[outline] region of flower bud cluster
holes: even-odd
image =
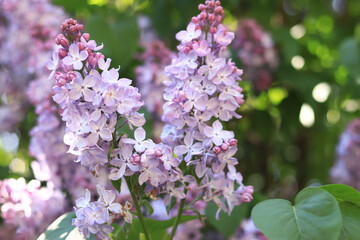
[[[246,78],[253,82],[254,86],[257,91],[262,91],[268,89],[272,82],[272,72],[278,67],[277,53],[271,36],[263,30],[261,26],[253,19],[247,19],[239,21],[236,33],[236,38],[233,44],[234,48],[238,50],[238,55],[242,62],[246,73]]]
[[[200,186],[196,187],[201,190],[205,201],[213,200],[222,210],[230,213],[233,207],[242,203],[251,201],[253,190],[252,186],[245,187],[242,182],[242,177],[235,167],[238,162],[234,156],[237,150],[237,142],[234,138],[234,132],[224,130],[221,121],[228,121],[234,118],[240,118],[236,111],[244,101],[241,88],[239,83],[242,70],[238,69],[232,61],[219,56],[220,52],[228,47],[234,38],[234,34],[226,29],[221,23],[225,14],[219,1],[207,1],[199,6],[200,14],[192,19],[186,30],[176,34],[176,38],[181,42],[177,47],[179,51],[178,57],[173,58],[171,65],[167,66],[165,72],[170,78],[165,82],[166,86],[164,97],[165,101],[163,121],[167,123],[162,134],[162,140],[173,148],[175,155],[188,166],[194,166],[197,178],[202,179]],[[240,186],[235,188],[235,182]]]
[[[359,166],[358,161],[360,157],[360,118],[356,118],[350,122],[342,134],[339,140],[338,144],[336,148],[336,158],[335,165],[331,168],[330,175],[334,183],[339,183],[349,185],[360,191],[360,170]]]
[[[16,232],[14,238],[10,238],[15,240],[36,239],[39,234],[45,230],[47,225],[43,223],[52,223],[62,212],[66,205],[65,196],[61,191],[57,190],[50,184],[42,188],[39,180],[31,180],[28,184],[23,177],[18,179],[7,179],[0,181],[0,194],[1,216],[7,228],[16,227]]]

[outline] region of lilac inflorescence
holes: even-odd
[[[236,33],[236,37],[233,44],[238,53],[238,55],[242,62],[246,73],[246,78],[253,82],[254,86],[257,91],[262,91],[268,89],[272,82],[272,74],[276,69],[278,65],[277,52],[273,41],[269,33],[265,32],[259,24],[253,19],[245,19],[239,21]]]
[[[173,148],[175,155],[188,166],[195,166],[196,177],[203,180],[197,188],[201,190],[205,201],[213,200],[222,210],[230,213],[235,206],[252,200],[253,186],[243,186],[242,177],[235,167],[238,162],[234,156],[237,150],[237,142],[232,131],[224,130],[221,121],[228,121],[234,118],[240,118],[236,111],[244,101],[241,88],[238,84],[241,79],[242,70],[238,69],[233,62],[220,56],[234,38],[234,34],[230,32],[221,24],[224,17],[224,11],[219,1],[207,1],[199,6],[200,14],[192,19],[186,30],[178,32],[175,37],[181,42],[177,47],[179,51],[178,57],[173,58],[171,65],[167,66],[165,72],[170,77],[165,83],[167,87],[164,96],[165,102],[163,119],[168,125],[163,128],[162,140]]]

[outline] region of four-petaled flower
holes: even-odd
[[[65,57],[62,61],[65,65],[73,66],[73,69],[77,70],[81,70],[83,68],[83,64],[82,62],[87,59],[88,55],[87,51],[84,50],[80,52],[78,46],[74,43],[70,45],[69,50],[69,55]]]

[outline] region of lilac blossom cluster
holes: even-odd
[[[277,53],[271,36],[263,30],[261,26],[253,19],[246,19],[239,21],[236,33],[236,38],[232,46],[238,51],[238,55],[242,62],[246,73],[246,78],[253,82],[254,86],[257,91],[262,91],[268,89],[272,82],[272,72],[278,67]]]
[[[87,189],[85,196],[77,199],[76,204],[76,217],[73,221],[73,225],[77,226],[82,233],[88,238],[90,237],[90,233],[97,234],[97,237],[101,239],[110,239],[108,233],[111,233],[113,231],[113,227],[104,223],[111,223],[117,215],[123,216],[126,222],[132,223],[132,213],[130,212],[132,205],[127,201],[122,205],[116,202],[116,193],[111,190],[105,190],[101,185],[97,185],[97,190],[99,197],[97,201],[91,202],[91,196],[89,191]]]
[[[21,240],[36,239],[40,233],[44,231],[48,225],[43,223],[50,223],[56,219],[62,212],[66,204],[65,197],[63,193],[50,184],[42,188],[39,180],[31,180],[28,184],[23,177],[18,179],[7,179],[0,182],[0,192],[1,216],[4,220],[5,225],[8,229],[15,228],[15,232],[12,237],[10,232],[7,233],[7,239]]]
[[[338,144],[336,148],[336,158],[335,165],[331,168],[330,175],[334,183],[338,183],[350,185],[360,191],[360,170],[358,162],[360,157],[360,118],[356,118],[350,122],[342,134],[339,140]]]
[[[55,93],[53,100],[58,103],[62,111],[61,115],[66,124],[64,141],[69,147],[68,152],[77,156],[76,161],[89,168],[93,175],[98,176],[102,170],[101,166],[106,165],[111,168],[110,179],[117,180],[123,177],[132,175],[136,172],[142,173],[139,179],[141,184],[150,179],[156,184],[158,171],[150,169],[154,165],[144,167],[140,162],[145,162],[145,155],[140,158],[140,154],[148,147],[156,146],[151,140],[145,140],[145,130],[141,127],[145,122],[144,116],[136,111],[144,104],[140,100],[140,95],[137,88],[130,86],[131,80],[119,77],[118,69],[110,68],[111,59],[105,59],[104,55],[98,52],[103,46],[98,46],[88,33],[81,34],[83,26],[72,19],[68,19],[61,26],[63,33],[56,38],[56,42],[60,47],[53,55],[53,60],[48,62],[48,67],[52,72],[49,77],[55,79],[56,85],[53,89]],[[116,210],[108,208],[107,204],[99,204],[100,201],[77,204],[83,200],[77,200],[76,217],[73,223],[88,237],[90,232],[105,240],[109,237],[106,233],[112,232],[112,228],[104,223],[111,223],[113,214],[120,214],[128,211],[131,207],[130,203],[118,204]],[[134,133],[136,140],[130,139],[124,135],[117,132],[126,123],[130,128],[137,127]],[[100,190],[100,199],[106,202],[113,198],[113,193],[107,193],[111,190]],[[100,218],[93,219],[87,214],[90,210]],[[126,221],[131,222],[132,217],[128,213],[124,216]],[[148,153],[149,158],[160,151],[152,149],[154,154]],[[110,194],[112,197],[106,197],[102,194]],[[90,199],[87,191],[86,199]],[[117,211],[121,206],[122,212]],[[149,175],[154,171],[155,175]]]
[[[0,102],[0,131],[14,129],[17,123],[23,119],[25,111],[23,111],[27,104],[25,92],[29,82],[35,79],[42,78],[44,74],[44,64],[52,50],[54,45],[53,40],[57,33],[57,29],[65,15],[61,8],[52,5],[50,0],[0,0],[0,49],[2,53],[0,57],[0,82],[1,86],[0,93],[1,97]]]
[[[196,177],[201,180],[200,186],[197,186],[206,201],[212,200],[223,210],[230,213],[235,205],[251,201],[253,190],[252,186],[245,186],[242,182],[242,177],[235,167],[238,162],[234,156],[237,150],[237,142],[232,131],[225,131],[220,121],[228,121],[234,118],[240,118],[236,111],[244,101],[241,88],[238,84],[241,79],[242,71],[235,66],[231,59],[227,60],[218,55],[234,40],[234,34],[230,32],[221,24],[224,16],[224,10],[220,5],[220,1],[207,1],[199,6],[200,14],[192,19],[187,29],[176,34],[176,38],[181,42],[178,46],[179,53],[177,57],[172,59],[172,64],[166,67],[165,73],[169,76],[169,80],[165,82],[166,86],[164,97],[165,101],[163,121],[167,123],[162,134],[162,140],[167,144],[172,147],[177,158],[191,168],[195,166]]]

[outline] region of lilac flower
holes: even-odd
[[[215,35],[215,41],[218,43],[223,46],[227,46],[228,45],[233,41],[234,37],[234,33],[230,32],[228,32],[224,29],[220,29]]]
[[[198,142],[194,144],[194,140],[192,134],[193,133],[187,133],[184,139],[184,144],[186,145],[180,145],[175,147],[174,152],[177,155],[182,155],[186,153],[185,160],[187,162],[189,162],[192,156],[200,154],[203,146],[202,143]]]
[[[88,75],[84,80],[81,78],[75,78],[71,83],[71,88],[69,95],[72,100],[78,100],[79,98],[83,96],[85,101],[90,102],[92,102],[94,98],[94,93],[90,88],[94,86],[96,81],[96,77],[92,75]]]
[[[214,58],[214,56],[210,54],[206,56],[206,65],[202,65],[199,69],[198,73],[201,75],[208,74],[208,79],[211,80],[216,74],[219,69],[225,65],[225,59],[221,58]]]
[[[87,138],[88,141],[90,146],[97,144],[99,137],[107,141],[111,141],[112,139],[111,131],[105,126],[106,124],[106,117],[102,116],[97,122],[90,121],[89,124],[91,133]]]
[[[140,127],[136,129],[134,133],[135,140],[133,139],[127,138],[123,139],[123,142],[129,144],[134,144],[135,150],[140,153],[145,151],[146,148],[150,148],[154,146],[155,145],[150,139],[146,140],[145,141],[146,134],[145,130],[141,127]]]
[[[80,70],[83,68],[83,64],[82,61],[86,60],[88,56],[88,54],[85,50],[80,52],[78,46],[75,44],[71,44],[69,48],[69,55],[62,60],[62,61],[65,65],[74,66],[72,67],[76,70]]]
[[[208,56],[206,55],[210,54],[211,50],[208,46],[208,42],[205,40],[201,40],[200,43],[196,42],[194,43],[193,48],[198,56],[201,57]]]
[[[226,141],[234,137],[234,135],[233,133],[228,131],[222,130],[222,125],[219,120],[217,120],[212,124],[212,128],[208,126],[204,128],[204,133],[207,137],[211,138],[213,143],[218,146],[222,144],[223,140]]]
[[[232,67],[228,65],[223,66],[225,67],[220,68],[217,72],[217,73],[216,77],[212,80],[214,84],[220,84],[222,83],[226,85],[233,85],[234,81],[234,80],[231,75],[232,73]]]
[[[176,39],[183,42],[189,42],[194,39],[200,37],[201,33],[201,30],[196,30],[196,25],[194,23],[190,22],[191,23],[187,26],[187,30],[185,31],[180,31],[180,32],[176,34]]]
[[[120,158],[113,158],[115,159],[111,160],[111,165],[115,166],[120,168],[112,168],[111,172],[108,177],[112,180],[117,180],[123,177],[126,169],[128,168],[132,171],[134,172],[138,172],[139,171],[139,167],[138,165],[134,165],[131,160],[133,147],[130,145],[126,145],[122,148],[122,152]]]

